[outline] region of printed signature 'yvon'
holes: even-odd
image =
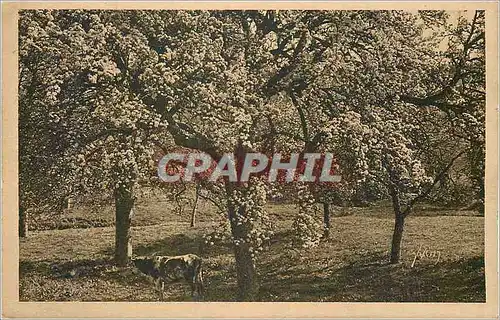
[[[418,258],[419,260],[428,259],[436,259],[434,264],[437,264],[440,260],[441,252],[437,250],[432,250],[431,248],[427,248],[420,245],[419,248],[415,254],[411,267],[413,268]]]

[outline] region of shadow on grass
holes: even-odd
[[[406,267],[402,264],[391,265],[385,262],[387,258],[384,252],[370,254],[353,263],[340,268],[329,266],[314,271],[309,268],[294,268],[281,264],[282,272],[276,269],[279,264],[274,261],[269,261],[263,268],[263,274],[269,275],[263,279],[260,300],[265,301],[299,301],[400,302],[485,302],[485,292],[484,261],[483,257],[477,257],[455,261],[442,262],[436,265],[424,265],[413,268]]]
[[[305,265],[297,265],[294,260],[288,260],[287,264],[284,255],[277,255],[259,266],[262,284],[259,301],[328,301],[361,302],[485,302],[484,258],[477,257],[455,261],[445,261],[435,265],[422,265],[411,268],[402,264],[392,265],[385,263],[387,257],[383,251],[364,256],[353,263],[337,268],[334,264],[315,269]],[[128,287],[149,291],[154,299],[151,280],[132,268],[116,268],[110,260],[82,260],[57,263],[20,261],[20,278],[43,277],[57,281],[88,281],[84,279],[97,279],[104,282],[108,281]],[[205,275],[205,301],[235,301],[237,291],[234,264],[230,261],[222,260],[221,268],[213,268],[208,264]],[[184,301],[189,298],[184,284],[176,284],[169,290],[169,301]]]
[[[21,260],[19,266],[20,277],[22,276],[33,273],[54,278],[66,278],[89,277],[87,278],[96,277],[101,277],[105,272],[115,268],[112,259],[82,259],[80,260],[75,260],[59,262],[40,261],[36,262]]]

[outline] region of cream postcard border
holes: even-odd
[[[2,56],[2,103],[3,107],[2,132],[2,213],[2,318],[74,318],[78,317],[101,318],[271,318],[368,318],[498,318],[498,231],[497,227],[498,167],[498,3],[492,2],[323,2],[316,1],[306,2],[187,2],[11,2],[2,4],[3,49]],[[18,141],[17,48],[17,11],[23,9],[40,9],[44,8],[63,9],[89,8],[96,9],[285,9],[370,9],[398,9],[413,10],[420,9],[467,10],[486,9],[487,89],[486,135],[486,180],[485,247],[486,303],[289,303],[264,303],[222,302],[193,303],[85,302],[19,302],[19,253],[17,228],[18,220]]]

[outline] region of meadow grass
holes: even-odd
[[[342,209],[332,212],[332,227],[329,238],[324,240],[315,248],[303,249],[292,247],[293,235],[291,225],[296,209],[290,205],[272,205],[267,208],[276,226],[276,231],[268,246],[260,256],[257,263],[261,285],[259,301],[309,301],[380,302],[403,301],[440,302],[485,302],[484,258],[484,219],[471,212],[460,212],[448,209],[441,210],[431,207],[419,207],[407,220],[403,239],[401,264],[388,264],[393,221],[389,206],[382,204],[375,207]],[[110,225],[106,227],[32,231],[27,238],[20,240],[20,301],[159,301],[150,278],[131,268],[116,268],[111,261],[114,245],[113,209],[108,208],[92,213],[78,207],[67,215],[110,221]],[[234,301],[236,296],[236,277],[234,259],[229,243],[212,246],[204,245],[203,234],[210,232],[221,218],[207,204],[201,204],[197,226],[190,229],[188,209],[185,214],[174,214],[167,203],[156,202],[138,204],[132,230],[134,253],[140,256],[155,253],[170,255],[196,253],[204,259],[205,301]],[[190,301],[189,287],[182,282],[168,285],[164,296],[166,301]]]

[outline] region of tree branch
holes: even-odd
[[[459,153],[453,158],[450,161],[446,166],[435,178],[433,182],[425,191],[421,193],[417,196],[407,205],[405,210],[403,213],[404,216],[407,216],[411,211],[411,210],[416,203],[422,199],[428,196],[433,189],[437,184],[444,176],[450,169],[456,160],[466,152],[462,151]]]
[[[290,91],[289,94],[293,103],[297,110],[299,114],[302,129],[304,138],[306,145],[309,143],[309,135],[307,123],[305,116],[305,115],[296,98],[294,93]]]

